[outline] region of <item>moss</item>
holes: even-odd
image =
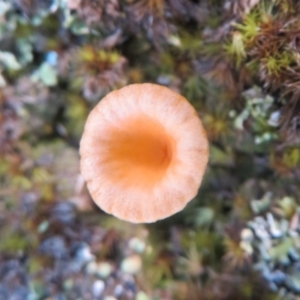
[[[19,251],[24,251],[28,248],[28,243],[25,236],[17,232],[8,229],[3,232],[1,240],[0,249],[4,253],[16,253]]]
[[[299,120],[299,18],[300,6],[298,0],[250,1],[193,0],[151,1],[136,0],[132,1],[71,1],[72,9],[63,1],[21,1],[19,1],[0,1],[0,51],[8,54],[0,63],[0,223],[1,227],[0,264],[11,258],[25,264],[30,274],[29,285],[40,298],[63,297],[70,299],[85,298],[84,288],[91,286],[96,278],[86,273],[88,268],[84,266],[72,275],[67,273],[68,266],[78,259],[76,250],[78,245],[87,244],[95,258],[95,262],[104,261],[118,266],[123,258],[135,251],[127,245],[133,236],[145,241],[145,250],[142,255],[143,267],[137,277],[136,290],[143,290],[152,299],[229,300],[277,299],[283,293],[285,299],[293,299],[297,280],[292,270],[296,264],[292,259],[280,269],[291,280],[280,291],[270,292],[270,280],[264,280],[254,264],[264,265],[265,261],[256,247],[262,247],[262,241],[254,237],[253,255],[244,256],[248,247],[241,243],[241,233],[257,215],[263,218],[271,212],[277,222],[286,222],[294,228],[298,224],[300,151]],[[136,227],[107,216],[93,205],[80,175],[78,147],[88,113],[101,98],[111,90],[134,82],[153,82],[168,86],[187,97],[204,121],[210,141],[210,163],[197,196],[183,211],[164,221]],[[62,260],[42,259],[37,251],[46,239],[61,235],[69,254]],[[270,248],[268,270],[279,265],[290,247],[299,254],[298,241],[285,236]],[[74,221],[68,221],[68,212],[56,208],[56,202],[69,202],[77,204],[79,212],[74,210]],[[44,222],[48,224],[47,230],[38,227]],[[57,58],[53,61],[49,57],[49,50]],[[88,208],[88,212],[79,211]]]

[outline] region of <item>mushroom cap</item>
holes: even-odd
[[[146,83],[142,84],[132,84],[110,93],[97,104],[88,117],[80,144],[81,166],[81,171],[87,183],[87,186],[94,201],[102,210],[119,218],[134,223],[149,223],[168,217],[183,209],[189,201],[196,196],[208,162],[209,148],[206,133],[195,109],[184,97],[166,87],[155,84]]]

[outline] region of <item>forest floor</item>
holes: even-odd
[[[103,300],[124,299],[147,300],[259,300],[300,299],[300,197],[300,3],[295,0],[18,0],[0,0],[0,300]],[[150,82],[164,85],[185,96],[200,114],[210,142],[209,164],[199,193],[182,212],[154,224],[135,225],[121,221],[104,213],[92,201],[79,168],[79,145],[85,122],[90,111],[108,92],[132,83]]]

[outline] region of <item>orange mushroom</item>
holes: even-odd
[[[101,209],[121,219],[135,223],[149,223],[165,218],[183,209],[188,202],[197,195],[208,160],[208,142],[205,131],[195,109],[185,98],[166,87],[154,84],[147,83],[143,84],[133,84],[112,92],[102,99],[89,115],[80,144],[81,164],[81,170],[93,199]]]

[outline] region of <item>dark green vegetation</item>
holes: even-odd
[[[300,299],[300,238],[299,234],[300,116],[300,6],[297,0],[101,0],[53,0],[0,0],[0,299],[107,299],[108,294],[118,299],[247,300]],[[154,82],[165,85],[185,95],[199,112],[210,138],[210,164],[198,196],[180,213],[168,219],[147,226],[134,226],[107,216],[92,204],[79,172],[78,145],[89,110],[110,90],[135,82]]]

